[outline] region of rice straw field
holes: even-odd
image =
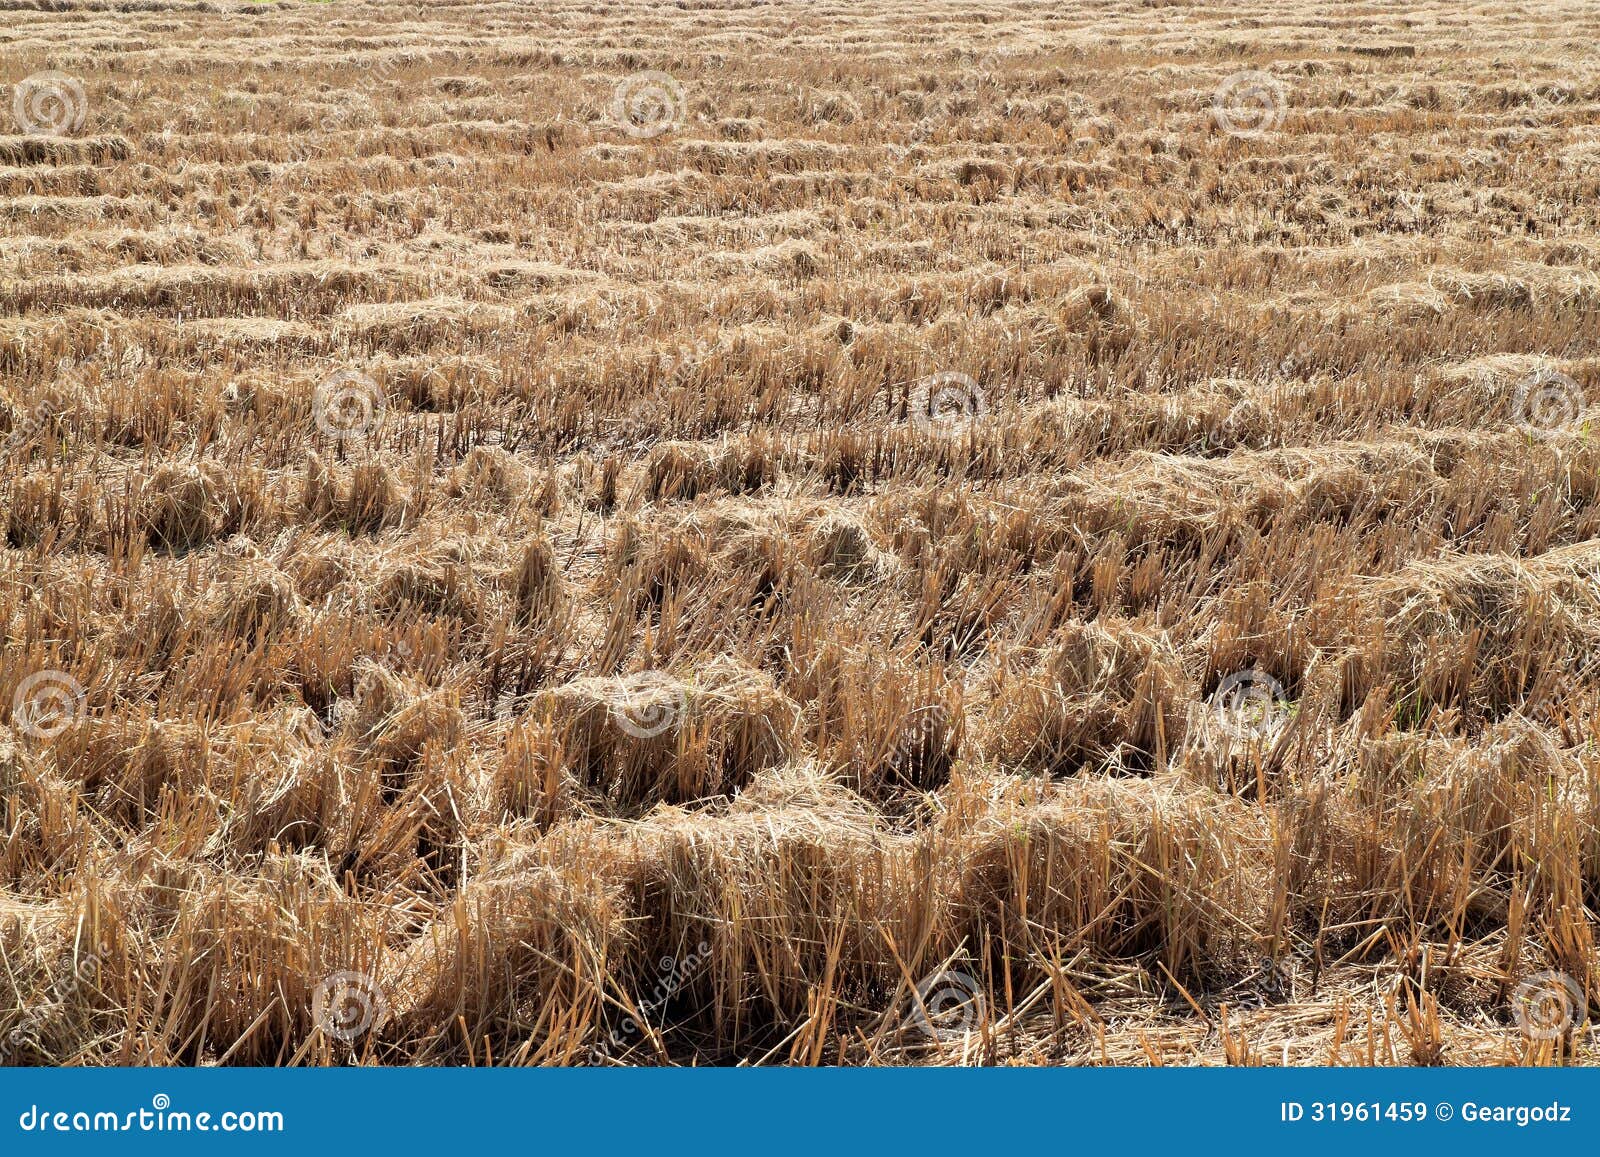
[[[1600,1002],[1600,444],[1600,7],[1573,0],[1504,4],[977,0],[442,0],[0,0],[0,1063],[11,1065],[1555,1065],[1595,1063]]]

